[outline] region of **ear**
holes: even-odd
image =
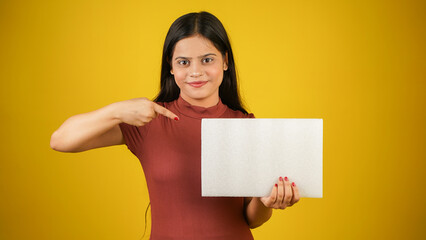
[[[228,54],[226,51],[224,59],[224,71],[228,70]]]
[[[167,58],[167,62],[170,66],[170,74],[173,75],[174,74],[173,71],[172,64],[170,62],[168,56]]]

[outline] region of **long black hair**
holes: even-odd
[[[180,90],[175,82],[174,77],[171,73],[171,60],[176,43],[180,40],[198,34],[210,40],[217,49],[221,52],[222,56],[228,56],[228,68],[224,73],[222,82],[219,88],[219,96],[222,102],[231,109],[240,111],[247,114],[247,112],[242,105],[238,89],[236,72],[232,49],[226,32],[222,24],[217,17],[207,12],[204,11],[196,13],[196,12],[186,14],[180,17],[173,22],[167,34],[164,44],[163,49],[161,73],[160,92],[154,100],[156,102],[170,102],[176,100],[179,96]]]

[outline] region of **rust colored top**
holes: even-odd
[[[172,120],[161,115],[142,127],[138,127],[123,123],[119,125],[128,148],[140,161],[145,174],[151,203],[152,223],[150,239],[155,240],[159,239],[164,240],[180,239],[191,240],[243,240],[254,239],[244,216],[244,199],[240,197],[201,197],[201,118],[253,118],[254,114],[244,114],[230,109],[220,101],[216,106],[207,108],[191,105],[180,97],[176,100],[168,103],[158,103],[178,115],[179,121]]]

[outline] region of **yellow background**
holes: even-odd
[[[49,148],[50,135],[70,116],[94,110],[114,102],[142,96],[153,98],[158,90],[162,45],[168,28],[176,18],[188,12],[204,10],[212,12],[223,22],[233,44],[242,93],[247,106],[259,118],[324,118],[324,199],[303,199],[296,205],[283,211],[275,211],[270,221],[253,232],[256,239],[424,239],[426,235],[425,186],[425,157],[426,3],[422,1],[343,1],[339,0],[297,1],[114,1],[75,0],[59,1],[4,1],[0,2],[0,102],[1,106],[0,183],[0,240],[29,239],[139,239],[143,232],[145,210],[149,201],[143,173],[138,161],[124,145],[71,154],[55,152]]]

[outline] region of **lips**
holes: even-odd
[[[192,86],[192,87],[199,88],[205,85],[208,81],[196,81],[192,82],[188,82],[188,84]]]

